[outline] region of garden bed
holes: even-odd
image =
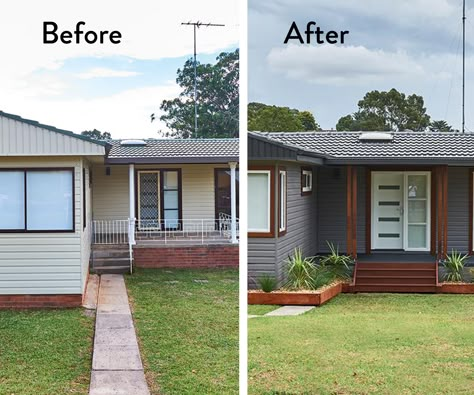
[[[451,282],[449,283],[443,283],[439,284],[438,292],[440,293],[459,294],[474,294],[474,283],[455,283]]]
[[[337,295],[342,292],[342,283],[338,282],[324,287],[318,290],[290,291],[279,290],[271,292],[255,291],[248,291],[248,304],[271,305],[305,305],[318,306],[323,304]]]

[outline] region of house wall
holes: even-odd
[[[469,248],[469,178],[471,174],[469,168],[451,167],[448,170],[448,254],[453,249],[463,253],[467,253]]]
[[[287,169],[287,233],[279,237],[269,238],[248,238],[248,280],[250,288],[258,288],[258,278],[264,275],[274,276],[281,285],[285,279],[285,261],[289,255],[293,255],[294,248],[301,247],[305,256],[313,256],[317,251],[317,195],[316,191],[319,184],[316,168],[313,169],[313,194],[306,196],[301,196],[301,165],[290,162],[272,162],[276,172],[279,165]],[[275,235],[278,235],[278,204],[275,204]],[[278,177],[275,177],[275,202],[278,202]],[[265,163],[257,163],[261,166]]]
[[[181,165],[145,165],[135,166],[136,170],[176,168],[180,168],[182,172],[182,213],[183,219],[215,219],[215,185],[214,168],[228,168],[227,164],[183,164]],[[96,220],[128,219],[129,214],[129,197],[128,166],[116,165],[110,166],[111,176],[105,176],[105,165],[96,165],[93,169],[93,215]]]
[[[0,115],[0,156],[4,155],[13,156],[29,156],[72,155],[105,155],[105,147],[73,136],[69,136],[58,132],[39,127],[27,122],[22,122]]]
[[[81,235],[82,231],[81,222],[81,207],[82,170],[80,158],[27,158],[1,157],[0,167],[5,168],[30,167],[74,167],[75,209],[75,232],[71,233],[0,233],[0,295],[37,294],[49,295],[54,294],[81,294],[84,282],[81,266]]]
[[[81,169],[81,172],[81,228],[81,278],[82,282],[81,286],[84,294],[89,272],[89,264],[91,251],[92,223],[92,189],[90,185],[90,168],[91,164],[86,160],[82,160],[82,167],[85,171],[85,179],[86,215],[86,223],[83,222],[84,219],[82,213],[84,194],[82,187],[83,186],[82,179],[83,173]]]

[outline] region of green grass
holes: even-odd
[[[269,305],[248,305],[248,315],[263,315],[279,308],[281,306]]]
[[[90,374],[93,328],[94,318],[86,317],[81,309],[68,309],[66,310],[10,311],[0,311],[0,394],[29,395],[72,394],[88,394]]]
[[[341,395],[366,394],[403,395],[452,394],[473,394],[474,372],[474,297],[467,295],[360,295],[340,295],[323,306],[298,317],[269,317],[249,320],[249,394],[334,394]]]
[[[141,269],[126,278],[127,288],[133,304],[133,313],[148,382],[153,394],[238,394],[238,270],[183,270]],[[206,284],[193,280],[208,280]]]

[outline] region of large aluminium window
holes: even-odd
[[[272,200],[272,187],[273,183],[272,178],[273,173],[270,168],[266,169],[262,169],[248,170],[248,232],[251,237],[273,237],[273,226],[272,221],[273,217],[272,213],[273,207]]]
[[[33,232],[74,231],[74,192],[73,169],[16,169],[12,170],[0,170],[0,232]]]

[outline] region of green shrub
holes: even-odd
[[[458,251],[452,250],[451,254],[448,255],[445,260],[442,261],[442,264],[445,270],[445,273],[443,279],[444,281],[455,282],[463,282],[463,272],[466,261],[468,259],[468,255],[463,256]]]
[[[314,258],[304,257],[303,258],[301,248],[295,248],[293,256],[289,256],[285,262],[286,263],[287,277],[287,281],[284,287],[291,290],[314,289],[315,287],[315,271]]]
[[[332,274],[333,279],[349,279],[351,276],[351,266],[354,262],[352,257],[345,255],[340,254],[338,248],[332,243],[327,241],[330,251],[328,255],[318,257],[320,265],[325,268],[328,272]]]
[[[258,279],[258,283],[261,289],[265,292],[271,292],[276,289],[277,283],[276,279],[273,276],[265,275],[263,276],[262,276]]]

